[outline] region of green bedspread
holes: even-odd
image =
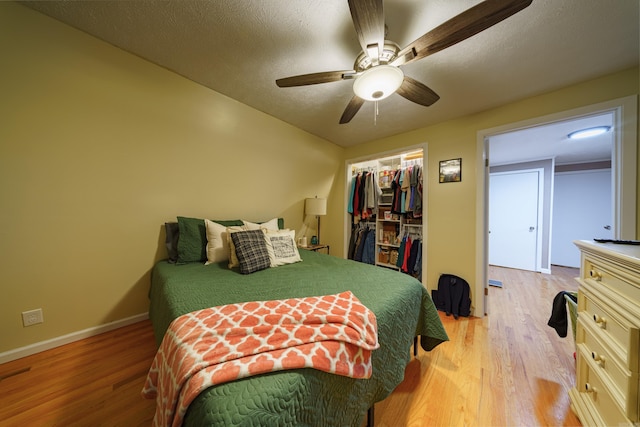
[[[338,293],[349,290],[377,316],[380,349],[373,352],[373,377],[367,380],[358,380],[309,369],[283,371],[244,379],[206,389],[191,405],[183,423],[188,426],[229,425],[257,426],[360,426],[369,407],[388,396],[403,379],[405,367],[411,356],[411,345],[416,334],[421,336],[421,347],[430,350],[448,338],[427,290],[416,279],[398,272],[301,249],[302,262],[272,268],[247,275],[228,269],[224,263],[205,266],[199,263],[175,265],[162,261],[156,264],[152,272],[150,316],[158,345],[173,319],[190,311],[237,302],[291,298]]]

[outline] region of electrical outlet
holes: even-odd
[[[37,309],[23,312],[22,313],[23,326],[30,326],[36,324],[43,323],[43,313],[41,308]]]

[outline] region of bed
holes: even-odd
[[[422,349],[429,351],[448,339],[436,310],[425,288],[414,278],[398,272],[301,249],[300,254],[302,261],[245,275],[227,267],[225,262],[204,265],[198,262],[177,265],[164,261],[157,262],[152,271],[150,295],[150,317],[158,346],[172,320],[190,311],[234,303],[324,295],[350,291],[377,316],[379,347],[372,355],[373,376],[365,380],[334,375],[313,369],[299,369],[259,375],[211,387],[202,392],[190,405],[184,419],[184,426],[221,425],[268,426],[358,426],[362,424],[369,408],[389,395],[403,379],[406,365],[409,361],[414,337],[418,336]]]

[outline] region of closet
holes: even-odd
[[[349,239],[348,258],[354,260],[400,271],[422,279],[422,244],[424,237],[423,223],[424,177],[422,150],[414,150],[410,152],[351,164],[351,172],[348,182],[348,214],[351,230]]]

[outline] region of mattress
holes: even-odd
[[[349,290],[377,316],[378,336],[381,347],[373,352],[373,376],[366,380],[348,378],[311,369],[300,369],[260,375],[208,388],[193,401],[185,417],[184,425],[301,426],[360,426],[368,408],[387,397],[403,379],[405,367],[409,360],[414,337],[419,334],[421,346],[428,351],[449,339],[426,289],[414,277],[394,271],[301,249],[302,262],[271,268],[247,275],[228,269],[225,263],[204,265],[197,262],[178,266],[161,260],[153,267],[150,294],[150,317],[158,345],[172,320],[185,313],[204,308],[239,302],[292,298],[340,293]]]

